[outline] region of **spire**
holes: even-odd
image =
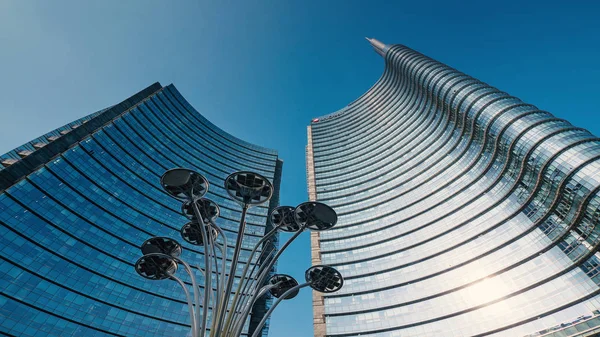
[[[389,46],[378,40],[377,39],[365,37],[373,47],[377,53],[384,57],[386,53],[389,48]]]

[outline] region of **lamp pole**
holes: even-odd
[[[295,297],[301,288],[309,286],[318,292],[331,292],[339,290],[343,284],[343,276],[330,266],[313,266],[305,272],[306,283],[300,284],[290,276],[282,274],[269,276],[273,267],[286,248],[306,229],[320,231],[332,228],[337,222],[337,215],[331,207],[319,202],[305,202],[296,207],[286,206],[276,207],[269,215],[268,219],[274,228],[255,244],[241,274],[239,283],[234,288],[235,274],[239,265],[246,224],[246,215],[250,208],[267,202],[273,194],[273,187],[268,179],[256,173],[245,171],[236,172],[226,177],[224,186],[229,196],[240,204],[242,209],[237,236],[231,256],[231,264],[227,272],[226,264],[228,243],[224,231],[215,223],[220,214],[220,207],[214,202],[204,197],[209,188],[209,181],[198,172],[183,168],[175,168],[165,172],[159,182],[168,194],[182,201],[182,214],[191,220],[180,229],[181,237],[189,243],[203,248],[203,267],[197,267],[204,279],[202,292],[196,281],[196,274],[190,265],[181,258],[182,246],[171,237],[154,237],[147,240],[141,246],[143,256],[135,264],[135,271],[143,277],[152,280],[170,279],[176,281],[184,290],[189,310],[192,337],[240,337],[254,303],[263,296],[269,294],[277,299],[261,320],[252,337],[257,337],[269,316],[281,301]],[[278,231],[295,233],[278,251],[273,238]],[[192,283],[192,294],[184,281],[176,275],[179,265],[183,266]],[[213,320],[209,327],[209,311]],[[215,280],[213,294],[213,276]]]

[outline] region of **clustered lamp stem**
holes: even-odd
[[[225,324],[224,330],[226,333],[230,331],[230,327],[232,322],[238,313],[238,309],[242,301],[238,301],[240,297],[244,298],[247,296],[240,293],[244,293],[247,289],[250,282],[244,282],[245,278],[250,278],[253,274],[258,264],[254,264],[248,275],[250,263],[246,263],[241,275],[241,280],[239,283],[233,299],[232,304],[233,314],[229,315],[229,316]],[[270,238],[277,232],[277,228],[274,228],[262,238],[257,242],[250,254],[248,261],[252,261],[259,247],[263,248],[257,260],[257,262],[262,260],[265,252],[269,252],[269,255],[267,255],[267,259],[271,252],[271,251],[267,249],[268,245],[262,245],[266,242],[271,245]]]
[[[226,285],[222,298],[221,308],[226,307],[229,301],[230,295],[231,290],[235,279],[235,273],[242,245],[243,238],[245,231],[246,223],[245,219],[249,205],[245,203],[242,208],[242,212],[239,225],[238,234],[234,251],[228,279]],[[223,311],[219,313],[216,330],[220,331],[226,312],[224,309]],[[232,312],[230,316],[233,314]]]
[[[212,240],[207,237],[206,225],[197,204],[194,199],[191,192],[188,197],[188,201],[190,201],[193,207],[194,214],[199,224],[204,250],[204,266],[205,264],[204,286],[205,292],[203,298],[203,312],[202,317],[207,317],[210,299],[212,292],[212,271],[211,269],[212,263],[210,254],[215,251],[210,246]],[[199,336],[204,337],[206,329],[206,319],[202,319],[200,325]],[[200,322],[200,311],[197,307],[196,312],[196,323]],[[199,304],[197,297],[196,299],[196,305]]]
[[[255,331],[252,336],[253,337],[257,337],[262,329],[268,318],[272,313],[279,303],[283,300],[288,296],[294,292],[296,292],[300,289],[304,287],[309,286],[309,283],[305,283],[303,284],[297,285],[289,289],[281,295],[282,296],[276,299],[276,300],[269,309],[263,317]]]
[[[273,194],[273,187],[267,178],[255,173],[244,171],[233,173],[225,179],[224,187],[230,197],[241,205],[241,214],[234,246],[229,248],[226,232],[215,223],[221,211],[216,203],[204,197],[209,187],[209,182],[201,174],[188,169],[177,168],[166,171],[161,178],[161,185],[169,195],[183,201],[182,212],[189,220],[180,230],[181,237],[189,244],[203,248],[195,253],[202,254],[196,271],[180,257],[183,249],[177,241],[169,237],[154,237],[147,240],[141,246],[143,255],[134,265],[138,274],[150,280],[175,280],[183,290],[188,306],[192,337],[239,337],[243,333],[245,324],[257,299],[267,295],[278,298],[262,318],[252,337],[259,336],[268,318],[281,301],[295,297],[301,288],[309,286],[318,292],[331,292],[339,290],[343,284],[343,278],[337,270],[328,266],[313,266],[305,272],[306,282],[299,285],[295,279],[285,274],[273,274],[273,267],[286,248],[306,229],[320,231],[329,229],[337,223],[336,212],[328,206],[318,202],[305,202],[296,207],[278,206],[271,211],[268,220],[274,227],[254,244],[247,261],[239,261],[245,238],[247,214],[250,208],[268,202]],[[278,251],[276,235],[279,231],[295,233]],[[176,274],[180,264],[190,279],[193,294],[189,291],[190,284]],[[236,272],[241,263],[245,264],[235,287]],[[196,280],[198,271],[203,279],[203,288],[199,287]],[[228,256],[232,262],[227,269]]]
[[[182,288],[186,296],[188,307],[189,312],[192,331],[192,335],[195,336],[197,335],[197,331],[196,322],[197,322],[194,316],[193,302],[190,295],[186,285],[185,284],[181,279],[171,274],[170,278],[176,281]]]

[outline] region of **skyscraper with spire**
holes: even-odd
[[[307,167],[309,197],[332,206],[339,215],[338,225],[329,231],[311,235],[313,264],[329,264],[345,275],[345,286],[337,294],[313,294],[315,337],[364,336],[390,337],[427,336],[596,336],[600,322],[600,227],[600,140],[588,132],[403,45],[390,45],[366,38],[385,62],[385,71],[379,80],[363,95],[340,110],[313,120],[308,128]]]

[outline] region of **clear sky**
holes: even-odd
[[[0,154],[44,133],[85,115],[118,102],[156,81],[164,85],[173,83],[197,110],[226,131],[251,142],[277,149],[284,162],[281,204],[295,205],[306,200],[304,152],[307,125],[312,118],[338,110],[368,89],[380,77],[384,63],[363,38],[374,37],[384,42],[404,44],[571,122],[600,135],[599,99],[600,55],[600,1],[375,1],[184,1],[118,0],[90,1],[0,0]],[[312,335],[311,292],[305,289],[297,299],[280,304],[271,321],[271,337],[307,337]],[[280,260],[279,270],[301,279],[310,262],[308,234],[304,234]]]

